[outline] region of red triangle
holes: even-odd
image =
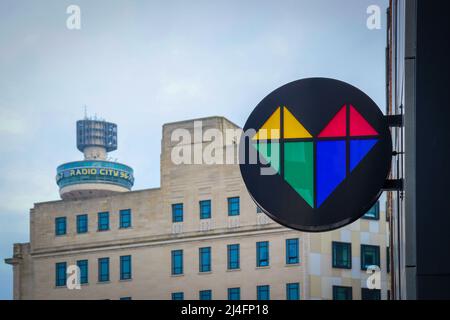
[[[351,104],[350,107],[350,136],[371,136],[378,135],[378,133],[363,117]]]
[[[332,119],[327,125],[321,132],[318,137],[322,138],[325,137],[342,137],[346,136],[346,106],[344,105],[340,110]]]

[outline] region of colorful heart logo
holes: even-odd
[[[326,78],[308,78],[290,82],[272,91],[257,104],[250,114],[244,126],[239,149],[239,158],[241,175],[249,194],[261,210],[275,221],[294,229],[311,232],[329,231],[349,224],[364,215],[378,199],[389,173],[392,159],[392,139],[386,119],[380,109],[370,97],[356,87],[342,81]]]
[[[287,106],[278,107],[260,128],[252,139],[257,150],[265,160],[273,163],[272,167],[313,209],[321,206],[337,187],[358,165],[378,141],[378,133],[356,109],[353,105],[348,104],[343,106],[324,128],[317,137],[313,137],[297,118],[292,114]],[[285,149],[283,163],[272,159],[280,159],[281,149]]]

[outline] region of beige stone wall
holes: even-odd
[[[161,193],[159,189],[144,190],[122,193],[107,197],[73,201],[58,201],[36,204],[31,213],[31,247],[33,252],[64,250],[75,248],[81,248],[96,245],[104,245],[136,238],[167,233],[171,230],[171,225],[166,218],[161,202]],[[132,208],[132,229],[119,229],[119,210]],[[97,218],[98,212],[108,211],[110,215],[110,231],[97,232]],[[85,234],[76,234],[76,216],[80,214],[88,214],[89,232]],[[54,222],[56,217],[67,217],[67,235],[55,236],[55,227]]]
[[[390,286],[390,278],[387,272],[386,247],[389,243],[388,230],[388,224],[386,220],[385,212],[380,211],[379,220],[374,220],[360,219],[346,227],[329,232],[312,234],[310,242],[311,246],[308,254],[310,263],[309,268],[309,275],[311,283],[311,299],[333,299],[332,289],[333,285],[342,286],[348,286],[352,287],[353,295],[353,299],[357,300],[361,298],[361,288],[367,288],[366,281],[369,275],[365,271],[360,269],[361,261],[361,244],[376,245],[380,247],[381,291],[381,295],[382,299],[387,299],[387,291]],[[352,253],[352,270],[332,268],[332,241],[345,242],[351,243]]]
[[[171,299],[171,292],[183,291],[186,299],[198,299],[199,290],[211,289],[215,299],[227,299],[227,287],[241,287],[241,298],[256,299],[256,285],[271,285],[271,299],[285,299],[285,284],[291,282],[301,282],[301,289],[305,278],[303,262],[295,265],[285,266],[284,254],[276,254],[285,250],[285,239],[301,236],[299,232],[282,230],[278,228],[259,232],[251,231],[237,237],[231,233],[219,234],[214,236],[167,240],[160,242],[122,246],[118,248],[96,249],[83,252],[62,254],[34,257],[34,273],[40,277],[35,278],[34,286],[40,290],[34,290],[33,299],[116,299],[126,296],[131,296],[135,299]],[[65,288],[55,288],[54,269],[55,263],[62,262],[73,264],[82,259],[89,259],[89,276],[90,284],[82,286],[81,290],[69,290]],[[256,268],[256,241],[270,241],[270,267]],[[227,244],[240,243],[240,269],[231,271],[226,270]],[[199,274],[198,248],[210,245],[212,254],[212,272]],[[132,255],[133,280],[119,281],[119,259],[120,255]],[[184,257],[184,275],[171,275],[171,251],[183,249]],[[110,257],[110,281],[106,283],[98,283],[97,260],[102,257]]]

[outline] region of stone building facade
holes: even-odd
[[[36,203],[30,211],[30,243],[14,245],[13,257],[5,260],[14,267],[14,299],[266,299],[279,299],[388,298],[387,258],[388,232],[384,211],[377,206],[372,213],[348,226],[331,232],[321,233],[307,233],[291,230],[274,222],[258,209],[247,192],[237,164],[189,164],[175,165],[171,159],[173,148],[180,143],[171,139],[173,130],[184,129],[193,134],[194,126],[201,121],[203,129],[213,128],[221,132],[238,127],[223,117],[212,117],[163,125],[161,156],[161,184],[159,188],[124,192],[112,195],[80,200],[64,200]],[[362,257],[372,263],[379,263],[381,270],[381,291],[365,291],[367,275],[361,262]],[[82,279],[81,289],[68,289],[65,283],[65,269],[71,265],[79,265]],[[237,140],[226,141],[225,149],[237,151]],[[192,148],[207,146],[210,142],[202,139],[191,143]]]

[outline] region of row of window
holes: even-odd
[[[97,231],[106,231],[110,229],[110,216],[109,212],[99,212],[97,215]],[[119,211],[119,228],[122,229],[130,228],[132,225],[131,213],[131,209],[125,209]],[[89,231],[88,216],[87,214],[81,214],[76,216],[76,229],[78,234],[86,233]],[[56,217],[55,220],[55,235],[60,236],[67,234],[67,217]]]
[[[106,282],[110,281],[110,258],[108,257],[98,258],[98,282]],[[120,280],[130,280],[132,277],[132,258],[130,254],[125,256],[120,256]],[[55,276],[55,286],[59,287],[66,286],[67,274],[67,262],[58,262],[55,266],[56,275]],[[89,260],[78,260],[76,263],[80,270],[80,284],[89,284]]]
[[[333,300],[353,300],[353,291],[352,287],[346,286],[333,286],[332,289]],[[300,300],[300,283],[286,283],[286,300]],[[361,288],[361,300],[381,300],[381,289],[375,289]],[[260,285],[256,287],[257,300],[270,300],[270,285]],[[241,300],[241,291],[239,287],[227,288],[228,296],[228,300]],[[199,290],[199,300],[213,300],[212,290]],[[171,295],[172,300],[184,300],[184,292],[173,292]],[[120,300],[132,300],[132,297],[121,297]],[[388,301],[390,293],[388,289]]]
[[[352,269],[351,247],[351,243],[337,242],[332,242],[332,264],[333,268]],[[361,270],[365,270],[372,265],[380,266],[380,251],[379,246],[367,245],[361,245]],[[286,245],[285,260],[286,264],[295,264],[299,263],[299,239],[286,239]],[[262,267],[269,266],[269,241],[261,241],[256,243],[256,267]],[[240,269],[240,244],[229,244],[227,247],[227,270]],[[183,274],[184,270],[183,255],[183,250],[171,250],[171,271],[172,275],[178,275]],[[203,247],[199,249],[199,272],[209,272],[212,270],[211,263],[211,247]],[[120,256],[120,280],[127,280],[132,278],[132,273],[131,254],[124,256]],[[110,275],[109,268],[110,260],[108,257],[98,258],[98,281],[103,282],[110,281]],[[60,262],[56,264],[56,286],[64,286],[66,283],[66,270],[67,266],[66,262]],[[88,260],[78,260],[77,265],[80,269],[80,283],[84,284],[88,283]],[[387,262],[387,270],[389,273],[389,259]],[[387,257],[389,257],[389,248],[387,248]]]
[[[228,207],[228,216],[235,216],[240,215],[240,197],[230,197],[227,199]],[[199,202],[199,211],[200,219],[210,219],[212,214],[211,200],[203,200]],[[172,204],[172,222],[183,222],[184,218],[183,203]]]
[[[110,229],[110,216],[109,212],[99,212],[98,214],[97,231],[106,231]],[[131,227],[131,209],[119,210],[119,228],[122,229]],[[67,235],[67,217],[55,217],[55,234],[58,236]],[[86,214],[76,215],[77,234],[88,233],[88,215]],[[235,216],[240,214],[240,197],[232,197],[228,199],[228,214],[231,216]],[[204,200],[199,202],[200,212],[200,219],[207,219],[211,218],[211,200]],[[172,204],[172,222],[183,222],[183,203],[178,203],[176,204]]]
[[[228,216],[235,216],[240,215],[240,197],[230,197],[227,199],[228,205]],[[200,219],[210,219],[212,210],[211,207],[211,200],[203,200],[199,202],[199,211]],[[183,222],[183,203],[172,204],[172,222]],[[377,201],[373,207],[363,216],[363,218],[373,220],[379,220],[379,202]],[[257,207],[257,213],[262,213],[261,208]]]
[[[286,283],[286,300],[300,300],[300,283]],[[257,300],[270,300],[270,285],[258,285],[256,288]],[[241,288],[237,287],[232,288],[227,288],[227,294],[228,300],[241,300]],[[199,293],[199,300],[212,300],[212,290],[200,290]],[[173,300],[184,300],[184,292],[173,292],[171,295]]]
[[[286,239],[286,264],[294,264],[299,262],[299,252],[298,239]],[[257,258],[257,267],[269,266],[269,241],[256,242]],[[230,270],[240,268],[240,244],[231,244],[227,246],[228,266]],[[211,247],[199,248],[199,272],[211,272]],[[105,282],[110,281],[110,257],[98,258],[98,282]],[[183,274],[183,250],[173,250],[171,253],[171,263],[172,261],[171,274],[176,275]],[[131,255],[120,256],[120,280],[128,280],[132,278],[132,270]],[[60,262],[56,264],[56,277],[55,286],[66,286],[66,276],[67,262]],[[85,284],[89,283],[88,260],[78,260],[76,263],[80,270],[80,283]]]
[[[353,298],[353,292],[352,287],[346,286],[333,286],[333,300],[352,300]],[[361,300],[381,300],[381,290],[377,289],[375,289],[361,288]]]
[[[267,241],[256,242],[256,267],[265,267],[269,266],[269,242]],[[227,247],[227,270],[240,269],[240,244],[229,244]],[[286,239],[286,264],[295,264],[299,263],[299,239]],[[172,275],[180,275],[184,273],[183,260],[183,250],[171,250],[171,271]],[[211,247],[203,247],[199,249],[199,272],[211,272]]]
[[[332,268],[352,269],[352,256],[351,243],[344,242],[340,242],[332,241]],[[367,270],[368,267],[374,265],[380,267],[380,247],[375,245],[369,245],[361,244],[360,266],[361,270]],[[390,268],[389,257],[390,253],[389,251],[389,247],[386,248],[387,266],[387,271],[388,273]]]
[[[119,229],[131,228],[131,209],[119,210]],[[97,231],[106,231],[110,229],[110,225],[109,212],[99,212],[98,215]],[[240,214],[240,197],[231,197],[227,199],[228,201],[228,216],[236,216]],[[212,211],[211,206],[211,200],[203,200],[199,202],[199,209],[200,219],[210,219]],[[88,215],[86,214],[76,215],[77,234],[88,233]],[[172,222],[183,222],[184,216],[183,203],[172,204]],[[59,236],[67,234],[67,221],[66,217],[57,217],[55,220],[55,234]],[[365,219],[379,220],[379,202],[378,201],[364,216]],[[257,213],[261,213],[263,211],[257,206]]]
[[[119,229],[129,228],[132,226],[131,221],[131,209],[119,210]],[[97,231],[106,231],[110,229],[110,218],[109,212],[99,212],[98,215]],[[81,214],[76,216],[76,228],[78,234],[88,233],[88,214]],[[59,236],[67,234],[67,217],[55,217],[55,234]],[[228,199],[228,214],[231,216],[240,215],[240,197],[233,197]],[[200,212],[200,219],[207,219],[211,218],[211,200],[204,200],[199,202]],[[183,222],[183,203],[178,203],[176,204],[172,204],[172,222]]]

